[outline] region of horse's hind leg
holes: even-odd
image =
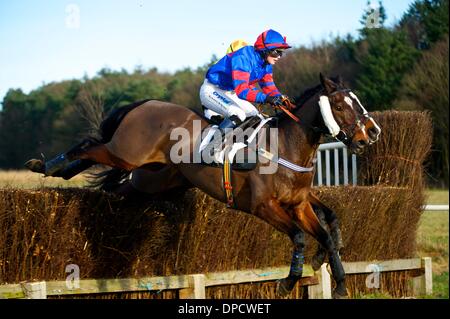
[[[327,252],[323,246],[319,244],[316,252],[312,258],[311,261],[311,265],[314,271],[317,271],[325,261],[327,254]],[[322,226],[329,232],[329,228],[327,223],[325,219],[325,215],[323,211],[318,207],[313,205],[313,208]]]
[[[31,160],[24,164],[32,171],[42,173],[48,176],[62,177],[68,179],[95,164],[102,164],[127,170],[132,170],[136,167],[115,156],[107,149],[105,145],[90,139],[86,139],[75,146],[68,151],[59,155],[48,161],[44,162],[40,160]]]
[[[329,257],[329,261],[333,277],[336,283],[336,287],[333,294],[335,298],[343,298],[347,296],[347,293],[345,283],[345,273],[341,261],[334,243],[331,236],[321,224],[311,205],[307,200],[294,208],[296,221],[302,229],[314,237],[325,249]]]
[[[79,159],[69,163],[67,166],[59,170],[55,173],[52,175],[55,177],[61,177],[66,180],[70,179],[75,176],[87,169],[96,164],[94,161],[86,159]]]
[[[105,145],[100,143],[92,143],[94,144],[81,145],[72,149],[65,154],[66,158],[70,162],[81,159],[82,160],[89,160],[94,162],[98,164],[103,164],[111,167],[123,169],[130,171],[138,167],[134,165],[130,164],[111,153]]]
[[[72,160],[66,155],[72,151],[82,149],[97,143],[90,139],[85,139],[80,143],[75,146],[70,150],[55,157],[50,160],[44,162],[43,160],[39,159],[32,159],[26,162],[25,165],[27,168],[34,172],[45,174],[47,176],[62,177],[68,179],[72,177],[95,164],[95,162],[88,160],[82,160],[76,161],[71,163]]]
[[[344,246],[337,216],[335,212],[331,209],[322,203],[318,197],[312,193],[309,193],[309,199],[313,207],[315,212],[324,228],[328,228],[337,250],[341,255]],[[323,263],[326,257],[326,252],[323,247],[319,246],[318,250],[312,259],[312,266],[314,270],[318,270]]]
[[[344,248],[344,246],[337,216],[335,212],[320,201],[318,197],[311,192],[308,197],[310,203],[314,206],[318,206],[323,213],[326,222],[329,226],[331,235],[335,243],[336,247],[338,251]]]

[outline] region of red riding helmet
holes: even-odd
[[[292,48],[286,42],[286,37],[284,37],[279,33],[278,32],[271,29],[268,30],[261,33],[258,37],[254,45],[254,47],[257,51],[261,51],[279,49],[285,49]]]

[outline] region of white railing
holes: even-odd
[[[423,208],[424,211],[449,211],[449,205],[447,204],[439,204],[435,205],[429,204],[428,205],[424,205]]]
[[[350,173],[347,147],[341,142],[333,142],[329,143],[321,144],[318,149],[316,160],[316,175],[317,177],[315,181],[317,186],[323,186],[321,185],[332,186],[332,175],[334,179],[333,185],[349,185],[349,177]],[[356,154],[351,154],[351,167],[352,185],[357,185],[357,167]],[[331,165],[331,158],[330,154],[332,150],[334,156],[333,175],[331,173],[332,168]],[[341,181],[340,158],[342,159],[342,181]],[[322,159],[322,153],[325,153],[325,160]],[[325,174],[325,183],[323,183],[323,176]],[[325,172],[323,170],[323,165],[325,165]],[[338,154],[341,153],[341,156]]]

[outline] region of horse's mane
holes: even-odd
[[[317,93],[320,92],[323,88],[322,84],[321,84],[316,85],[316,86],[308,88],[305,90],[303,92],[300,96],[294,98],[294,101],[295,99],[297,105],[299,106],[303,105],[306,101]],[[335,76],[337,77],[330,77],[330,79],[334,82],[335,82],[338,87],[338,89],[343,89],[339,83],[339,76]]]
[[[295,101],[298,107],[299,106],[300,107],[302,105],[309,99],[324,88],[321,86],[323,85],[319,84],[313,87],[309,88],[308,88],[299,96],[294,98]]]
[[[315,96],[316,94],[320,93],[324,90],[324,86],[320,83],[313,87],[308,88],[303,91],[300,96],[294,98],[297,107],[293,113],[298,116],[301,111],[305,110],[304,106],[308,100]],[[302,115],[303,123],[308,123],[309,120],[311,120],[311,116],[316,113],[308,111]],[[342,87],[339,83],[341,82],[341,81],[339,76],[328,78],[335,83],[337,89],[342,89]],[[288,115],[284,113],[280,113],[277,117],[282,121],[289,119]]]

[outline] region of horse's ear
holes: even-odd
[[[320,80],[322,85],[325,89],[327,93],[328,94],[329,94],[335,91],[337,88],[336,84],[332,81],[326,77],[321,73],[320,74]]]
[[[325,79],[324,75],[320,72],[319,74],[320,78],[320,83],[321,81],[322,86],[324,86]]]
[[[337,84],[342,87],[344,87],[344,85],[342,77],[339,75],[337,77]]]

